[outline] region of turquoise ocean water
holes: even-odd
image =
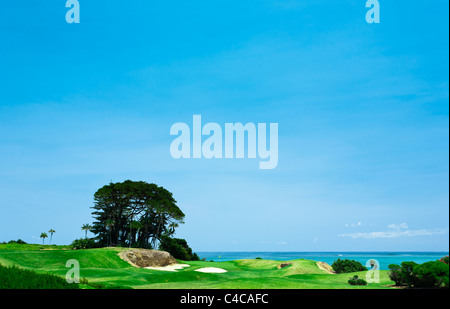
[[[208,261],[212,260],[216,262],[246,259],[254,259],[258,257],[263,259],[278,260],[282,261],[298,259],[307,259],[317,261],[325,262],[331,265],[337,258],[356,260],[360,262],[364,265],[370,260],[373,259],[378,261],[381,270],[387,270],[389,264],[400,264],[404,261],[413,261],[420,264],[425,262],[437,260],[444,256],[449,255],[449,252],[196,252],[202,260],[204,258]]]

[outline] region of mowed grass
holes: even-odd
[[[0,264],[7,266],[14,265],[26,269],[31,269],[37,272],[54,274],[64,277],[69,269],[65,263],[72,258],[80,263],[80,278],[86,278],[89,282],[142,289],[349,289],[353,288],[368,289],[391,288],[388,286],[394,283],[390,280],[386,271],[380,271],[380,283],[372,283],[367,286],[352,286],[348,284],[347,280],[355,274],[365,279],[366,272],[347,274],[330,274],[318,268],[315,261],[301,259],[288,261],[292,265],[280,269],[276,268],[282,261],[277,261],[258,259],[241,260],[224,262],[188,261],[179,261],[191,266],[175,272],[151,270],[136,268],[121,259],[117,254],[121,251],[127,250],[127,248],[109,248],[78,250],[71,250],[64,246],[57,247],[37,245],[33,249],[33,245],[0,245]],[[228,271],[225,273],[202,273],[194,270],[204,267],[218,267]]]

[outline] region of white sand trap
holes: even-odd
[[[201,268],[194,271],[196,271],[206,273],[226,273],[227,271],[223,269],[214,267],[207,267],[205,268]]]
[[[157,270],[164,271],[176,271],[182,269],[186,267],[190,267],[190,265],[186,264],[172,264],[174,265],[169,265],[161,267],[145,267],[145,269]]]

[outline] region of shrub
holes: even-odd
[[[367,282],[363,279],[359,278],[356,274],[354,277],[349,279],[348,282],[351,285],[367,285]]]
[[[425,287],[429,288],[446,287],[448,288],[449,282],[449,266],[439,261],[431,261],[418,265],[414,268],[413,272],[416,277],[414,287]]]
[[[167,236],[163,236],[161,239],[159,249],[165,251],[169,252],[173,257],[180,260],[189,261],[199,261],[200,259],[196,253],[192,253],[192,249],[187,244],[186,240],[177,238],[171,238]]]
[[[447,288],[449,288],[450,287],[449,282],[449,277],[447,276],[448,277],[441,278],[442,282],[442,287]]]
[[[27,244],[26,242],[20,239],[16,240],[18,241],[12,240],[7,243],[9,244]]]
[[[78,284],[74,283],[69,284],[64,278],[51,274],[39,274],[33,271],[21,269],[14,266],[10,267],[7,267],[0,265],[0,289],[77,289],[79,288]]]
[[[395,284],[396,286],[401,285],[405,283],[405,282],[402,275],[402,267],[399,265],[394,264],[390,264],[388,267],[390,271],[389,272],[389,278],[396,283]]]
[[[405,283],[410,287],[414,286],[416,285],[417,277],[415,273],[414,272],[414,268],[419,265],[418,264],[412,261],[408,262],[402,262],[401,265],[402,266],[401,270],[401,274],[400,274],[404,283]]]
[[[81,249],[98,248],[99,246],[95,241],[94,239],[90,238],[80,238],[82,239],[77,239],[73,241],[71,245],[72,249]]]
[[[405,284],[411,287],[430,288],[449,287],[449,267],[450,266],[440,261],[433,261],[424,263],[420,265],[414,262],[405,262],[401,263],[401,266],[393,264],[389,265],[390,272],[389,275],[390,279],[397,285]]]
[[[447,265],[449,265],[449,256],[444,256],[446,257],[442,257],[439,261]]]
[[[362,271],[367,271],[368,269],[359,262],[354,260],[342,259],[344,260],[338,259],[334,261],[332,265],[331,265],[333,269],[337,274],[342,273],[348,273]]]

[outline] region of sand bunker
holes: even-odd
[[[175,272],[182,269],[191,266],[187,264],[179,264],[175,258],[167,252],[163,251],[143,249],[131,249],[119,253],[119,256],[124,260],[135,267],[146,268],[144,269],[163,271],[170,271]],[[223,269],[214,267],[206,267],[195,270],[195,271],[206,273],[226,273],[227,271]]]
[[[317,265],[319,269],[323,270],[331,274],[335,274],[335,273],[330,265],[324,262],[317,262],[316,265]]]
[[[174,265],[170,265],[158,267],[143,267],[146,269],[156,270],[165,271],[176,271],[182,269],[186,267],[190,267],[190,265],[186,264],[172,264]]]
[[[206,268],[201,268],[194,271],[196,271],[206,273],[226,273],[227,271],[223,269],[214,267],[204,267]]]

